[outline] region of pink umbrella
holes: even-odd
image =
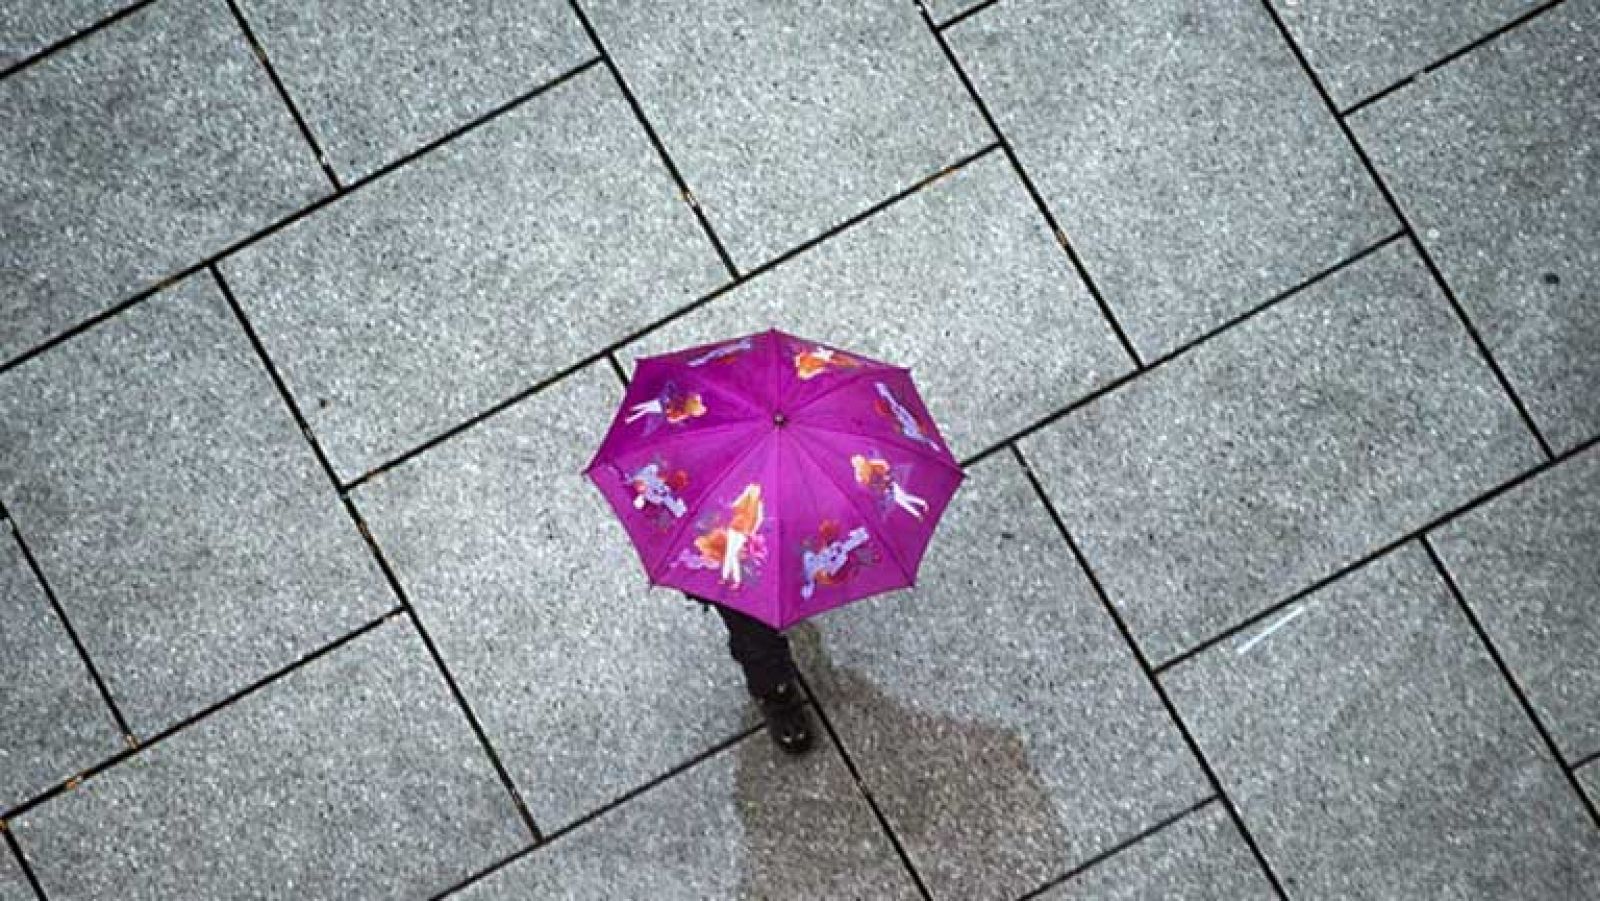
[[[911,585],[934,528],[964,475],[930,419],[907,370],[772,330],[638,361],[633,380],[601,446],[586,470],[622,521],[652,582],[727,605],[780,628],[869,595]]]

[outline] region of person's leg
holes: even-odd
[[[717,609],[728,631],[730,653],[742,668],[748,690],[761,706],[770,736],[786,752],[801,753],[812,744],[812,730],[797,680],[798,674],[787,637],[777,630],[743,613],[697,598]]]
[[[794,680],[798,674],[788,640],[782,633],[762,622],[741,612],[719,605],[713,605],[723,620],[729,634],[729,648],[731,655],[742,667],[749,693],[757,697],[772,695],[784,683]]]

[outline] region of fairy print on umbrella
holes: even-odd
[[[675,563],[690,569],[717,570],[721,583],[737,587],[754,580],[766,558],[766,541],[762,533],[765,517],[761,485],[750,482],[728,506],[727,510],[711,510],[696,523],[696,537],[691,548],[683,549]]]
[[[808,380],[833,371],[843,369],[851,369],[861,366],[860,362],[847,354],[818,345],[813,345],[797,352],[794,356],[794,366],[798,379]]]
[[[736,362],[741,355],[753,349],[753,338],[747,337],[715,347],[687,361],[686,365],[692,368],[698,368],[711,363],[719,363],[725,365]]]
[[[823,520],[816,533],[802,542],[802,570],[804,580],[800,590],[801,597],[808,600],[813,597],[817,586],[829,587],[842,584],[850,580],[862,569],[876,562],[877,557],[874,549],[868,546],[870,535],[866,528],[859,526],[841,536],[842,526],[835,520]]]
[[[667,463],[658,458],[626,475],[625,479],[634,493],[632,505],[659,529],[666,529],[676,520],[682,518],[687,512],[687,507],[680,494],[689,483],[688,473],[680,469],[671,469]]]
[[[909,409],[884,382],[875,382],[874,387],[878,397],[874,406],[881,415],[894,420],[901,434],[908,439],[923,444],[933,450],[939,450],[939,446],[931,436],[932,427]]]
[[[681,390],[674,382],[668,381],[656,397],[633,405],[625,421],[630,424],[642,419],[645,423],[643,434],[650,435],[663,422],[674,425],[705,415],[706,408],[700,393]]]
[[[880,513],[886,517],[892,508],[899,508],[921,522],[929,506],[926,499],[910,493],[905,488],[911,474],[911,467],[907,465],[894,466],[883,456],[872,451],[867,454],[854,454],[850,461],[856,483],[873,495],[877,502]]]

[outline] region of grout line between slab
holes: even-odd
[[[630,380],[624,368],[616,356],[615,350],[606,352],[605,356],[613,372],[625,388],[629,386]]]
[[[1022,468],[1036,495],[1111,619],[1195,760],[1200,766],[1216,797],[1224,806],[1237,829],[1280,899],[1288,897],[1279,877],[1267,861],[1257,841],[1247,827],[1237,807],[1228,795],[1214,769],[1172,701],[1159,677],[1159,671],[1153,667],[1076,542],[1033,469],[1017,446],[1013,444],[1010,449],[1016,461]]]
[[[1145,364],[1061,226],[1029,175],[983,99],[923,2],[917,0],[917,6],[928,31],[938,45],[978,111],[987,124],[1018,178],[1053,234],[1057,243],[1067,255],[1076,273],[1095,301],[1104,319],[1110,326],[1122,348],[1137,370],[1145,370]]]
[[[253,31],[236,0],[227,0],[227,5],[253,54],[269,78],[276,92],[293,119],[298,129],[336,194],[344,190],[341,182],[294,101],[272,65],[263,45]]]
[[[1398,81],[1352,104],[1338,114],[1342,117],[1349,116],[1389,95],[1422,77],[1448,65],[1460,58],[1535,19],[1563,4],[1567,0],[1548,0],[1543,3],[1442,57],[1408,74]]]
[[[1584,757],[1579,759],[1572,764],[1570,768],[1574,773],[1591,764],[1600,764],[1600,749]]]
[[[288,387],[220,271],[213,265],[209,270],[288,410],[328,478],[329,482],[411,624],[427,650],[438,673],[442,677],[484,752],[511,798],[524,825],[537,842],[541,834],[522,796],[441,654],[351,497],[341,487],[335,472]]]
[[[349,643],[404,613],[404,608],[396,606],[365,624],[194,713],[154,734],[135,747],[128,748],[97,763],[64,782],[58,784],[0,813],[0,821],[12,821],[44,803],[74,789],[132,757],[142,753],[225,708]]]
[[[1537,426],[1525,404],[1517,393],[1431,255],[1420,240],[1412,223],[1379,172],[1346,119],[1342,117],[1330,95],[1270,0],[1261,0],[1261,4],[1323,103],[1395,217],[1401,224],[1415,251],[1444,295],[1484,361],[1488,366],[1548,461],[1555,456],[1554,450]]]
[[[81,662],[86,669],[110,713],[126,745],[136,747],[138,743],[136,736],[83,643],[54,590],[23,536],[14,514],[10,523],[13,537],[36,581],[41,588],[56,618],[68,636]]]
[[[982,1],[954,15],[936,26],[938,30],[943,31],[955,26],[973,16],[997,4],[1001,0],[982,0]],[[921,4],[920,0],[914,0],[920,8]]]
[[[1231,638],[1261,623],[1319,590],[1411,541],[1425,537],[1430,532],[1469,512],[1600,444],[1600,433],[1586,441],[1491,488],[1462,504],[1437,516],[1403,535],[1374,549],[1288,596],[1269,605],[1251,616],[1157,665],[1156,672],[1162,673]]]
[[[86,38],[136,13],[155,2],[155,0],[141,0],[93,23],[81,30],[17,61],[0,71],[0,82],[5,79]]]
[[[741,275],[725,246],[713,228],[701,205],[667,151],[664,143],[646,116],[642,107],[594,27],[577,0],[569,0],[570,6],[627,102],[680,191],[681,197],[691,209],[730,277],[737,280]]]
[[[346,490],[351,490],[487,420],[592,364],[714,301],[753,280],[906,199],[997,149],[998,144],[990,144],[898,192],[889,198],[864,210],[670,313],[627,334],[562,369],[353,478],[342,486]]]
[[[46,901],[44,890],[17,839],[7,826],[4,820],[0,820],[0,836],[4,836],[4,844],[9,847],[11,854],[36,897],[40,901]]]
[[[1017,901],[1032,901],[1045,893],[1082,875],[1095,867],[1159,833],[1220,800],[1218,796],[1213,795],[1161,820],[1135,835],[1104,850],[1065,873],[1052,879],[1021,897]]]
[[[932,901],[932,896],[921,875],[915,867],[906,849],[862,777],[859,770],[827,713],[819,697],[803,674],[799,674],[798,678],[832,744],[845,766],[857,790],[868,805],[883,833],[887,837],[922,899]]]
[[[109,320],[183,279],[209,268],[231,255],[247,248],[296,223],[323,208],[388,175],[446,144],[480,127],[580,75],[602,62],[594,57],[471,121],[461,125],[347,185],[342,192],[324,195],[267,226],[232,243],[192,264],[173,271],[161,279],[105,309],[91,315],[23,352],[0,364],[0,375]]]
[[[1405,232],[1396,232],[1388,236],[1277,294],[1255,307],[1237,315],[1216,327],[1151,361],[1141,370],[1129,371],[1080,396],[1061,408],[1036,420],[1024,428],[965,458],[960,464],[965,468],[1002,451],[1079,409],[1095,402],[1142,376],[1195,350],[1299,293],[1351,266],[1403,237]]]
[[[746,740],[764,729],[764,723],[758,722],[716,743],[647,781],[630,789],[569,823],[478,871],[433,896],[431,901],[438,901],[463,890],[531,854],[543,849],[583,827]]]
[[[1580,783],[1573,768],[1569,767],[1552,735],[1533,706],[1526,693],[1497,648],[1428,537],[1424,534],[1419,541],[1459,608],[1497,668],[1559,769],[1565,777],[1596,828],[1600,830],[1600,811],[1589,797]]]

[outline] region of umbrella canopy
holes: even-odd
[[[626,528],[652,584],[668,586],[736,609],[779,628],[866,596],[912,584],[934,528],[964,474],[930,419],[907,370],[774,330],[640,360],[625,398],[587,471]]]

